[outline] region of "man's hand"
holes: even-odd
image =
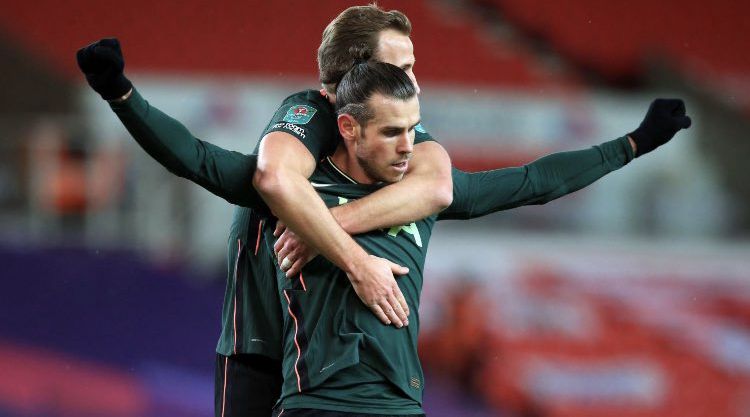
[[[371,257],[341,228],[307,179],[313,171],[316,161],[300,141],[289,134],[281,132],[273,132],[266,135],[261,141],[256,172],[253,178],[253,185],[274,213],[304,241],[308,243],[335,265],[345,271],[358,295],[384,323],[401,326],[406,319],[408,307],[394,279],[392,268],[398,274],[406,273],[407,269],[392,264],[382,259]]]
[[[627,135],[636,143],[636,149],[635,158],[652,151],[657,147],[669,141],[679,130],[691,127],[691,119],[686,114],[686,108],[682,99],[663,99],[659,98],[652,102],[643,121],[637,129]]]
[[[132,84],[124,75],[124,60],[118,39],[113,38],[104,38],[78,50],[76,54],[78,65],[85,76],[90,86],[106,100],[118,99],[126,95],[132,88]]]
[[[318,255],[318,252],[304,242],[293,232],[285,227],[279,219],[273,235],[280,238],[274,243],[274,251],[277,257],[281,270],[286,272],[286,276],[290,277],[300,272],[307,263]]]
[[[392,323],[398,328],[408,325],[409,308],[403,295],[395,280],[393,275],[403,275],[408,273],[408,268],[396,264],[388,260],[370,255],[351,272],[347,274],[356,293],[366,306],[371,309],[376,316],[387,325]]]
[[[355,291],[362,301],[375,313],[378,318],[386,324],[393,322],[396,327],[400,327],[408,325],[409,308],[401,291],[394,279],[394,275],[402,275],[408,273],[408,268],[400,266],[385,259],[370,255],[363,268],[358,269],[357,273],[347,274]],[[290,277],[300,272],[303,266],[319,254],[279,221],[274,232],[274,236],[280,236],[273,248],[282,271],[286,271],[286,276]]]

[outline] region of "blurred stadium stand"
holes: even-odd
[[[428,381],[424,404],[430,416],[750,416],[750,186],[746,171],[750,119],[750,59],[742,50],[750,41],[744,27],[750,4],[736,0],[710,2],[460,0],[379,2],[381,7],[404,11],[411,18],[424,124],[451,154],[455,164],[471,170],[517,165],[551,152],[591,146],[635,129],[653,97],[668,95],[686,98],[693,125],[669,144],[582,191],[542,207],[527,207],[476,221],[437,225],[429,257],[421,311],[421,350]],[[122,42],[129,76],[150,102],[184,123],[197,136],[238,151],[249,152],[279,101],[291,92],[317,86],[315,55],[323,27],[345,7],[363,2],[155,1],[41,1],[6,4],[0,18],[0,239],[0,416],[195,416],[211,414],[214,357],[225,274],[224,252],[232,207],[208,193],[169,174],[140,151],[105,104],[86,85],[75,64],[75,50],[102,37],[117,36]]]

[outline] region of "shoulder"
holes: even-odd
[[[300,110],[297,114],[301,116],[306,114],[310,117],[313,117],[317,112],[332,113],[334,112],[333,106],[323,94],[317,90],[308,89],[297,92],[286,97],[281,103],[280,108],[295,109]],[[299,118],[303,120],[304,116]]]
[[[290,134],[302,141],[316,160],[322,156],[332,152],[337,140],[337,132],[335,114],[333,106],[321,92],[316,90],[304,90],[288,96],[284,99],[264,131],[263,135],[277,131]]]
[[[415,126],[415,144],[427,141],[435,141],[431,134],[428,132],[421,122]]]
[[[314,90],[304,90],[288,96],[284,99],[276,112],[272,121],[275,124],[283,124],[294,126],[298,129],[308,130],[311,129],[325,135],[330,135],[332,130],[335,126],[335,111],[332,104],[328,100],[320,91]]]

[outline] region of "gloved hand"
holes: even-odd
[[[132,88],[132,84],[124,75],[124,62],[119,41],[115,38],[104,38],[78,50],[76,54],[78,65],[85,76],[90,86],[106,100],[116,99],[122,97]]]
[[[666,99],[660,98],[654,100],[651,104],[646,114],[644,119],[638,128],[632,132],[628,134],[637,145],[635,157],[638,157],[651,151],[657,147],[669,141],[679,130],[691,127],[691,119],[686,114],[686,108],[682,99]]]

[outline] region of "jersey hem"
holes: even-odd
[[[368,414],[381,414],[404,415],[421,415],[425,414],[424,410],[420,406],[394,408],[382,407],[364,407],[350,406],[339,404],[334,404],[322,401],[312,401],[308,399],[300,400],[292,400],[286,399],[281,402],[280,408],[289,409],[300,408],[344,412]]]
[[[216,353],[220,354],[224,356],[231,356],[237,354],[255,354],[264,356],[274,360],[282,361],[282,357],[275,352],[269,349],[261,347],[256,348],[252,348],[252,346],[261,344],[259,343],[252,343],[250,348],[241,349],[236,352],[232,349],[222,349],[219,347],[216,348]]]

